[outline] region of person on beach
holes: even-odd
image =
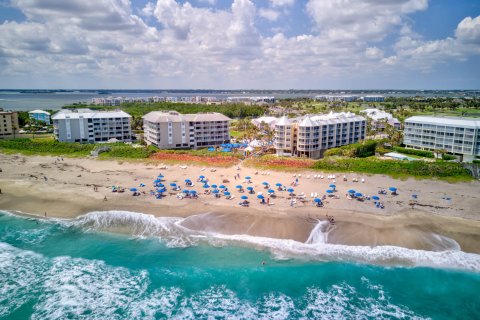
[[[107,201],[107,197],[105,195],[104,200],[105,201]]]
[[[44,216],[47,217],[47,212],[45,210]]]
[[[0,189],[0,194],[2,194],[1,187]]]
[[[267,200],[267,205],[269,205],[270,199],[270,197],[268,197]]]

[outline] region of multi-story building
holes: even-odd
[[[361,111],[360,112],[365,114],[371,121],[373,129],[380,132],[384,131],[387,124],[397,129],[401,129],[401,124],[399,120],[393,117],[393,115],[382,110],[377,109],[373,108],[369,108]]]
[[[354,143],[366,138],[366,121],[364,117],[356,115],[352,113],[331,113],[324,115],[311,115],[289,120],[284,115],[275,125],[275,140],[274,144],[277,155],[284,156],[296,156],[312,158],[320,158],[327,149]]]
[[[315,99],[320,101],[339,102],[351,102],[355,101],[359,99],[359,96],[353,95],[319,95],[315,96]]]
[[[52,123],[51,122],[50,113],[42,110],[35,110],[28,112],[29,114],[29,118],[37,121],[41,121],[48,125]]]
[[[75,142],[96,143],[114,141],[120,141],[129,142],[132,140],[131,125],[131,116],[123,111],[95,111],[88,109],[75,109],[73,110],[61,110],[52,117],[53,121],[54,131],[55,136],[58,141],[67,142]]]
[[[368,95],[360,98],[360,100],[364,101],[365,102],[383,102],[385,101],[385,97],[380,95]]]
[[[19,130],[18,116],[18,112],[7,111],[3,111],[3,109],[0,109],[0,139],[14,137],[16,132]]]
[[[194,149],[213,146],[217,146],[230,141],[230,135],[229,128],[231,119],[222,114],[218,113],[184,114],[180,114],[175,111],[155,111],[147,114],[143,117],[144,133],[144,138],[147,144],[151,144],[156,146],[161,149],[190,148]]]
[[[468,162],[480,157],[480,119],[470,118],[448,117],[416,116],[405,119],[404,134],[404,144],[409,148],[428,150],[444,150],[459,157],[461,161]]]

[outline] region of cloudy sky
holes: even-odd
[[[290,89],[389,89],[480,89],[480,0],[161,0],[0,0],[0,88],[135,88]]]

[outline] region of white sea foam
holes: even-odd
[[[181,226],[182,218],[156,217],[146,214],[121,211],[105,211],[103,212],[91,212],[67,223],[71,225],[84,228],[88,230],[109,230],[119,228],[126,228],[135,236],[152,236],[159,237],[172,247],[183,247],[196,244],[200,241],[205,241],[217,246],[231,243],[250,246],[263,250],[270,250],[276,259],[289,259],[293,258],[324,261],[345,261],[387,265],[420,266],[470,270],[475,271],[480,271],[480,255],[459,251],[459,245],[452,239],[438,235],[434,239],[436,243],[444,245],[445,251],[433,251],[417,250],[394,246],[351,246],[326,243],[328,239],[327,222],[319,221],[312,231],[306,243],[299,242],[287,239],[278,239],[244,235],[229,235],[191,230]]]

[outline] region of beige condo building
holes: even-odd
[[[188,148],[195,149],[220,145],[230,141],[230,123],[231,119],[222,114],[218,113],[182,114],[175,111],[155,111],[147,114],[143,117],[144,135],[144,139],[147,144],[156,146],[161,149],[169,149]]]
[[[0,139],[9,138],[14,137],[16,132],[18,132],[19,128],[18,117],[18,113],[16,112],[8,111],[4,111],[0,109]]]

